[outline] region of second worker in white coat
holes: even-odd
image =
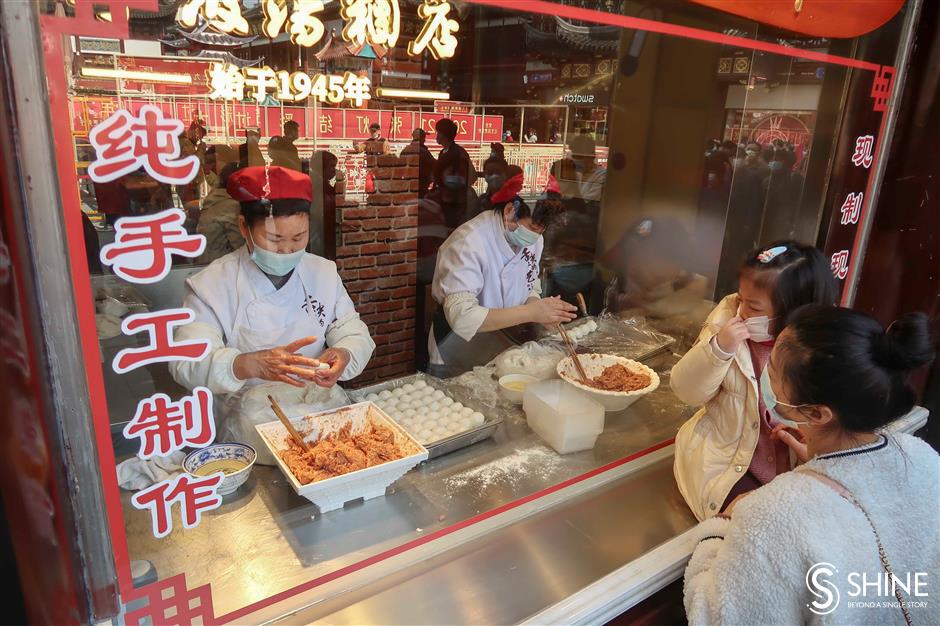
[[[576,307],[558,298],[541,298],[539,265],[543,248],[542,234],[562,216],[562,208],[556,200],[539,200],[532,209],[516,194],[519,188],[510,188],[491,199],[495,207],[478,215],[455,230],[439,249],[432,286],[432,296],[438,304],[429,338],[430,372],[439,377],[454,376],[486,363],[508,346],[492,332],[526,323],[540,323],[550,327],[576,318]]]
[[[354,378],[366,367],[375,347],[366,325],[360,319],[333,262],[305,251],[310,233],[311,182],[307,174],[275,166],[245,168],[230,175],[227,186],[229,194],[240,202],[239,226],[246,245],[218,259],[187,280],[184,306],[194,311],[195,321],[176,332],[177,340],[198,338],[210,342],[212,352],[200,362],[175,362],[169,365],[175,381],[188,388],[207,386],[215,395],[220,417],[219,440],[249,443],[257,449],[259,462],[274,463],[253,426],[273,419],[266,396],[273,395],[289,414],[344,405],[349,401],[335,382]]]

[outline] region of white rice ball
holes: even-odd
[[[423,380],[417,380],[413,385],[415,389],[421,389],[427,387],[427,383]]]
[[[467,417],[471,416],[474,412],[472,408],[470,407],[463,407],[461,410],[461,415],[465,417]]]
[[[365,400],[370,401],[374,401],[378,399],[378,395],[374,393],[369,393],[365,398]]]
[[[439,410],[441,407],[441,403],[437,401],[432,401],[428,406],[429,410],[435,411]]]
[[[444,407],[448,407],[454,404],[454,400],[449,397],[446,397],[441,400],[440,401],[441,406]]]
[[[401,387],[402,391],[407,394],[412,392],[415,388],[414,384],[410,383],[407,383]]]
[[[433,397],[439,400],[445,397],[445,396],[444,392],[440,390],[437,390],[433,392]]]
[[[386,399],[390,398],[393,394],[388,390],[386,389],[379,392],[378,397],[381,399]]]
[[[432,431],[428,429],[424,428],[418,433],[419,440],[423,442],[429,440],[432,435]]]
[[[459,413],[464,407],[463,406],[460,402],[454,402],[454,404],[450,407],[452,411]]]
[[[473,412],[469,417],[471,425],[475,427],[480,426],[484,423],[485,419],[482,413],[477,412]]]
[[[413,420],[417,414],[413,408],[404,408],[401,412],[403,418]]]
[[[470,429],[471,427],[471,423],[469,419],[467,418],[462,418],[458,423],[458,425],[461,431],[465,431]]]

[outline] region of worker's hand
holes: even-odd
[[[525,305],[528,309],[529,317],[529,321],[542,324],[552,329],[560,323],[568,322],[576,318],[577,307],[563,300],[558,296],[553,297],[534,299],[529,300]]]
[[[333,387],[345,370],[351,358],[350,354],[346,349],[340,348],[329,348],[320,355],[318,360],[323,364],[329,365],[329,369],[321,369],[317,370],[314,382],[321,387]]]
[[[798,430],[795,430],[783,424],[778,424],[772,429],[771,438],[780,440],[788,446],[794,453],[800,463],[806,463],[810,458],[807,446]]]
[[[723,351],[730,354],[734,354],[742,343],[749,338],[749,332],[742,318],[737,315],[728,321],[717,334],[716,339],[719,348]]]
[[[239,354],[233,362],[233,371],[236,377],[241,380],[256,378],[272,381],[280,381],[296,387],[304,387],[307,381],[318,382],[316,375],[321,360],[305,357],[297,353],[302,347],[315,343],[318,338],[313,336],[299,339],[287,345],[266,350]]]

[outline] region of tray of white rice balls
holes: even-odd
[[[502,418],[484,415],[482,405],[476,402],[468,391],[460,388],[450,388],[440,379],[418,373],[410,376],[347,392],[355,402],[372,401],[386,414],[429,450],[429,458],[434,458],[492,437]]]

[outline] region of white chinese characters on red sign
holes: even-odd
[[[189,235],[184,227],[186,216],[182,210],[174,208],[151,215],[121,218],[115,225],[115,242],[103,247],[100,253],[100,262],[111,267],[115,274],[128,281],[146,284],[161,281],[170,272],[172,254],[195,259],[205,250],[206,242],[204,235]]]
[[[88,167],[89,177],[96,182],[109,182],[142,168],[154,179],[169,184],[184,184],[193,179],[200,165],[198,157],[194,155],[179,157],[180,147],[178,138],[184,127],[183,122],[170,118],[165,118],[163,112],[156,107],[148,104],[141,107],[136,117],[124,109],[119,110],[90,130],[89,139],[96,152],[96,159]]]
[[[163,362],[180,361],[200,361],[207,355],[210,349],[209,343],[201,340],[176,341],[173,336],[173,328],[190,323],[195,319],[193,311],[185,308],[180,308],[130,315],[122,321],[122,332],[127,336],[146,330],[148,336],[147,346],[121,349],[112,361],[112,367],[116,373],[122,374],[142,366]]]

